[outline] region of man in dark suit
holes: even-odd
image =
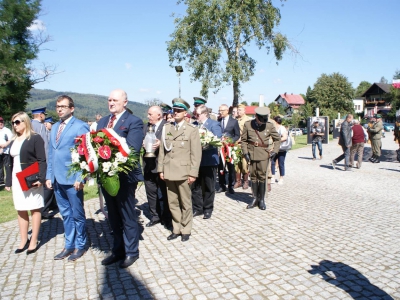
[[[144,181],[142,173],[140,163],[133,170],[127,173],[119,172],[120,188],[116,196],[110,196],[102,186],[102,190],[108,210],[108,218],[114,237],[114,241],[111,255],[106,258],[102,261],[102,265],[108,265],[120,261],[119,268],[126,268],[133,264],[139,257],[139,239],[140,235],[135,208],[135,192],[139,181]],[[133,148],[135,152],[139,153],[142,145],[143,137],[143,123],[141,119],[131,114],[125,109],[128,102],[127,95],[123,90],[118,89],[111,92],[108,101],[108,107],[111,114],[102,118],[98,122],[97,130],[105,128],[112,128],[117,134],[126,139],[128,146]]]
[[[224,104],[219,107],[220,121],[222,132],[223,137],[230,138],[232,142],[236,142],[240,137],[240,128],[237,120],[233,118],[229,115],[229,107]],[[228,190],[230,194],[234,194],[234,189],[233,189],[235,178],[235,171],[234,164],[226,162],[224,168],[222,160],[225,158],[220,157],[219,168],[218,166],[219,172],[219,188],[216,193],[225,192],[226,190],[225,169],[228,168]]]
[[[161,180],[157,172],[158,156],[160,143],[163,127],[166,122],[163,118],[163,112],[160,106],[153,106],[148,109],[148,118],[149,122],[144,127],[144,136],[151,128],[155,133],[157,140],[153,147],[155,157],[146,157],[144,154],[143,160],[144,180],[151,218],[150,222],[146,224],[146,227],[151,227],[161,222],[161,224],[165,224],[167,228],[172,228],[172,219],[168,204],[167,191],[165,181]],[[161,207],[160,203],[162,199],[163,205],[163,211],[161,214]],[[159,199],[159,189],[163,198]]]
[[[214,205],[215,191],[215,184],[217,168],[219,163],[218,150],[217,148],[211,146],[202,150],[202,157],[199,170],[199,175],[196,180],[191,186],[192,190],[193,213],[193,217],[199,216],[204,213],[204,219],[208,219],[211,217]],[[220,123],[209,118],[207,106],[201,105],[196,108],[194,113],[197,119],[197,124],[200,131],[206,129],[214,135],[221,139],[222,133]],[[202,187],[204,184],[204,197]]]
[[[86,230],[86,220],[83,199],[83,182],[80,171],[68,177],[69,166],[72,162],[71,151],[75,144],[75,138],[89,132],[89,126],[84,122],[73,117],[74,107],[74,101],[69,96],[63,95],[58,98],[56,104],[56,108],[60,121],[56,123],[51,133],[48,151],[46,182],[47,189],[54,189],[57,203],[64,225],[65,247],[59,254],[54,257],[55,260],[60,260],[69,256],[68,260],[73,261],[81,257],[85,252],[85,247],[87,239]]]

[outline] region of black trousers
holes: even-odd
[[[236,174],[235,173],[235,169],[234,164],[226,162],[225,165],[225,169],[224,169],[222,161],[223,158],[220,157],[220,160],[218,168],[219,184],[221,188],[222,186],[226,187],[226,181],[225,177],[226,169],[228,170],[228,187],[232,187],[233,189]],[[223,171],[223,174],[221,174],[221,171]]]
[[[103,193],[107,207],[108,213],[108,218],[113,234],[114,239],[112,251],[114,255],[121,257],[128,256],[139,256],[139,241],[140,233],[135,206],[135,192],[137,187],[137,183],[130,183],[122,179],[124,177],[120,175],[120,188],[117,195],[114,197],[108,194],[106,190],[102,188]]]
[[[10,155],[8,154],[4,154],[4,153],[0,155],[0,182],[1,184],[5,183],[5,176],[12,176],[11,173],[11,168],[8,166],[10,165],[9,163]]]
[[[150,220],[155,221],[162,220],[167,223],[171,223],[172,218],[168,203],[167,189],[165,181],[161,180],[158,173],[146,172],[144,176],[145,181],[144,181],[149,208],[152,219]],[[163,210],[161,214],[161,207],[160,203],[162,199],[163,203]],[[162,198],[159,197],[159,191],[161,191]]]
[[[55,198],[54,191],[53,189],[48,189],[45,184],[44,187],[44,205],[41,209],[41,213],[48,213],[49,210],[53,210],[58,209],[58,206]]]
[[[204,166],[199,168],[199,175],[196,180],[191,186],[192,192],[192,196],[193,210],[201,212],[211,212],[213,211],[215,195],[215,182],[216,178],[217,166]]]

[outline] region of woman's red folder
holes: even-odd
[[[34,174],[39,173],[39,166],[38,162],[36,162],[34,163],[20,172],[16,173],[16,175],[19,181],[21,187],[23,191],[27,191],[29,190],[29,186],[28,188],[25,178],[29,176]]]

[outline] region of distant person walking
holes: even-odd
[[[279,151],[275,157],[276,158],[271,158],[271,164],[272,178],[276,177],[275,176],[276,166],[276,162],[278,162],[279,170],[280,177],[278,181],[278,184],[282,185],[285,174],[285,160],[287,151],[285,150],[279,150]],[[289,137],[285,127],[282,124],[282,118],[278,116],[277,116],[273,119],[276,123],[276,128],[278,133],[280,137],[280,141],[281,143],[286,141]]]
[[[353,124],[354,124],[352,128],[352,145],[350,151],[350,166],[353,167],[354,165],[354,161],[355,155],[356,153],[358,157],[356,165],[356,168],[361,168],[362,160],[363,158],[364,144],[367,140],[368,139],[368,135],[364,128],[361,126],[359,121],[354,119]]]
[[[311,130],[310,134],[312,139],[312,150],[313,160],[316,160],[316,147],[318,147],[320,160],[321,158],[322,160],[322,141],[325,133],[324,128],[324,127],[320,125],[319,119],[315,119],[315,120],[312,127],[311,126]]]
[[[340,156],[333,160],[332,163],[333,169],[337,169],[336,168],[337,163],[344,159],[345,159],[345,171],[351,171],[350,164],[350,148],[352,144],[352,136],[351,138],[352,130],[352,125],[353,115],[349,114],[346,117],[345,121],[342,122],[341,127],[339,140],[339,144],[342,148],[343,152]]]

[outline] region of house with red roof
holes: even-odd
[[[274,100],[276,104],[284,107],[287,114],[291,115],[295,112],[297,112],[300,107],[300,106],[305,104],[305,101],[301,95],[291,94],[283,93],[285,94],[281,94]]]
[[[246,106],[245,109],[245,113],[247,116],[255,118],[256,112],[255,114],[255,109],[259,107],[260,106]]]

